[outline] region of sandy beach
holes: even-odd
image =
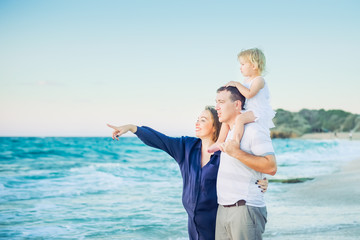
[[[314,181],[307,182],[298,186],[296,190],[298,194],[306,196],[306,201],[324,202],[324,204],[337,206],[342,205],[352,205],[360,210],[360,188],[356,186],[356,185],[360,178],[360,158],[347,164],[340,170],[334,174],[317,177]],[[359,218],[360,221],[360,215]]]
[[[302,135],[300,138],[305,139],[322,139],[320,140],[327,139],[350,139],[351,137],[351,140],[360,140],[360,132],[355,132],[350,135],[349,132],[337,132],[336,134],[333,132],[329,132],[327,133],[311,133]]]
[[[341,240],[359,239],[360,233],[360,189],[357,185],[360,174],[360,158],[345,165],[333,174],[316,177],[314,180],[296,184],[287,184],[285,192],[279,193],[284,201],[268,204],[269,221],[268,228],[276,229],[279,224],[283,225],[281,229],[289,229],[288,232],[284,232],[279,229],[279,233],[274,232],[263,239],[274,239],[278,240],[293,239],[343,239]],[[287,218],[278,218],[286,212]]]

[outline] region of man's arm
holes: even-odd
[[[239,149],[239,147],[238,143],[234,140],[228,140],[220,146],[221,151],[222,151],[237,159],[250,168],[256,171],[267,174],[271,175],[275,175],[277,171],[277,167],[275,155],[257,156],[247,153]]]

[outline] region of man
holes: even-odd
[[[218,208],[216,224],[216,240],[231,239],[237,240],[242,239],[256,240],[261,239],[265,228],[267,213],[262,191],[255,185],[256,179],[263,179],[263,173],[274,175],[277,170],[276,161],[270,135],[268,129],[263,129],[257,122],[246,124],[243,136],[239,147],[235,140],[232,140],[232,135],[236,118],[241,113],[245,99],[241,94],[236,87],[220,87],[217,92],[216,103],[216,108],[220,122],[228,124],[230,128],[227,139],[228,140],[219,147],[222,151],[221,155],[217,181]]]

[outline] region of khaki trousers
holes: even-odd
[[[217,213],[216,223],[216,227],[215,240],[262,240],[262,235],[265,229],[265,225],[267,221],[267,212],[266,207],[254,207],[246,205],[229,207],[225,207],[221,205],[219,205]]]

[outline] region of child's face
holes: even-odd
[[[249,77],[255,74],[256,73],[256,69],[254,65],[247,59],[242,57],[240,57],[239,60],[240,64],[240,68],[241,72],[244,77]]]

